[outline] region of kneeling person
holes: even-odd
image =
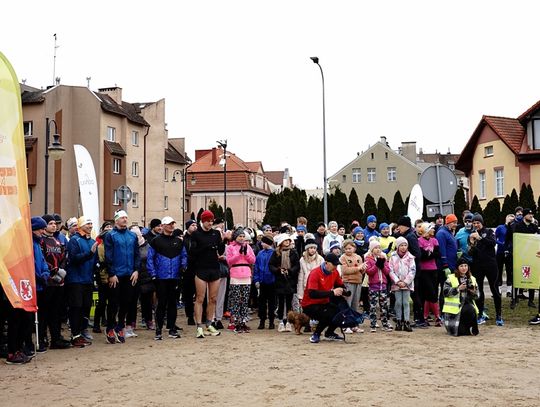
[[[333,340],[344,340],[344,337],[338,335],[334,332],[337,326],[332,323],[334,316],[339,312],[338,303],[345,300],[343,297],[345,290],[344,284],[337,270],[337,266],[340,264],[339,257],[332,253],[326,254],[325,261],[320,266],[312,270],[309,275],[301,304],[303,311],[312,319],[319,321],[316,329],[309,341],[315,344],[319,342],[322,331],[326,328],[325,338]]]

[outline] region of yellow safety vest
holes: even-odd
[[[444,300],[444,304],[442,312],[456,315],[460,312],[461,308],[460,297],[459,291],[458,294],[454,296],[447,296]],[[448,278],[448,279],[453,289],[459,287],[459,282],[457,278],[453,273]],[[477,285],[476,279],[471,275],[472,282],[474,286],[478,286]],[[478,314],[478,310],[476,305],[473,300],[473,305],[477,314]]]

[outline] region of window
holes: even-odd
[[[115,142],[116,138],[116,129],[113,127],[107,127],[107,133],[106,140],[111,142]]]
[[[346,174],[343,174],[342,177],[342,183],[346,183],[347,181],[347,179]]]
[[[137,177],[139,176],[139,163],[137,161],[133,161],[132,164],[132,176]]]
[[[131,141],[133,146],[139,146],[139,132],[137,131],[132,131],[131,136]]]
[[[486,182],[485,171],[480,171],[479,174],[479,198],[484,199],[486,198],[486,194],[485,183]]]
[[[374,160],[374,153],[371,153],[371,160]]]
[[[132,206],[133,208],[137,208],[138,206],[138,194],[137,192],[133,192],[132,195]]]
[[[164,209],[167,210],[168,210],[168,196],[164,196]]]
[[[28,187],[29,203],[32,204],[33,198],[33,191],[32,187]]]
[[[397,172],[396,167],[388,167],[387,170],[387,180],[391,182],[395,182],[397,179]]]
[[[485,157],[489,157],[493,156],[493,147],[492,145],[490,146],[486,146],[484,149]]]
[[[376,182],[376,169],[374,168],[368,168],[367,171],[367,181],[368,183],[372,183]]]
[[[360,183],[361,181],[361,169],[359,168],[353,168],[352,171],[352,182],[355,183]]]
[[[540,149],[540,120],[533,120],[533,124],[532,122],[533,128],[532,147],[534,149]]]
[[[495,169],[495,196],[499,197],[504,196],[504,170],[501,168],[497,169]]]
[[[169,171],[167,167],[165,167],[164,174],[164,181],[167,182],[168,182],[169,175]]]
[[[24,123],[23,121],[24,136],[32,136],[33,134],[33,122],[31,121],[25,121]]]
[[[113,158],[113,173],[116,174],[120,174],[121,170],[121,159],[117,158]]]
[[[113,205],[118,206],[120,203],[118,194],[118,190],[115,189],[113,192]]]
[[[385,158],[387,161],[388,157],[388,152],[385,152]]]

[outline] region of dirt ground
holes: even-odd
[[[38,356],[38,361],[22,366],[0,365],[0,379],[2,386],[0,406],[89,406],[118,404],[133,406],[185,406],[208,405],[249,406],[367,405],[374,406],[536,406],[540,397],[540,388],[537,382],[540,370],[539,331],[536,327],[482,327],[480,336],[454,338],[446,335],[442,327],[412,332],[370,333],[347,335],[347,343],[322,341],[318,344],[309,344],[309,335],[255,330],[247,334],[237,334],[227,331],[218,337],[195,340],[193,327],[184,326],[182,338],[153,341],[153,332],[138,329],[139,338],[129,338],[125,344],[107,345],[103,336],[96,337],[93,345],[83,349],[53,350]],[[250,324],[254,329],[259,321],[253,320]]]

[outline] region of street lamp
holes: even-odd
[[[319,57],[309,57],[313,62],[319,66],[321,74],[322,80],[322,96],[323,118],[323,168],[324,190],[324,195],[323,199],[324,207],[324,223],[328,226],[328,207],[327,186],[326,163],[326,148],[325,125],[325,93],[324,76],[322,68],[319,63]]]
[[[181,170],[175,170],[172,177],[171,182],[176,182],[176,175],[177,173],[181,175],[182,187],[182,201],[181,205],[182,215],[181,213],[182,218],[182,222],[183,228],[185,225],[185,214],[186,210],[185,205],[185,199],[186,189],[185,185],[187,176],[187,171],[192,164],[189,160],[190,164]],[[193,174],[191,181],[192,185],[196,184],[195,183],[195,178]]]
[[[227,181],[226,177],[227,165],[227,158],[226,154],[227,144],[227,140],[225,139],[226,140],[217,141],[218,145],[222,147],[223,149],[223,156],[221,161],[220,159],[220,165],[223,165],[224,171],[224,229],[227,230]]]
[[[45,180],[44,186],[45,192],[44,209],[44,213],[47,214],[48,212],[48,169],[49,155],[54,161],[61,159],[65,151],[65,149],[61,144],[56,121],[46,118],[46,129],[45,152],[45,174],[44,172]],[[51,145],[50,141],[50,124],[53,123],[55,131],[53,135],[53,141]]]

